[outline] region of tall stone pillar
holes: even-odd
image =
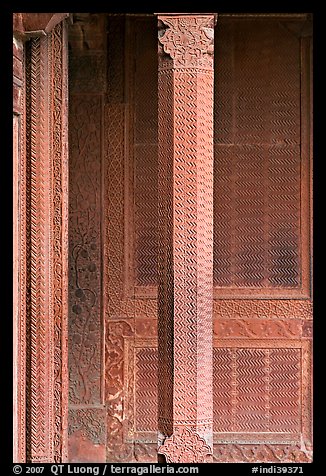
[[[158,14],[159,74],[158,86],[159,104],[159,290],[158,298],[159,316],[159,378],[158,453],[164,455],[167,462],[208,462],[212,460],[213,399],[212,388],[212,326],[213,282],[213,72],[214,32],[215,15],[211,14]]]

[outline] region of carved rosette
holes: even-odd
[[[174,431],[173,435],[165,440],[164,444],[158,449],[159,453],[164,455],[167,463],[204,463],[212,461],[212,451],[211,447],[207,445],[205,439],[203,438],[197,433],[186,427],[177,427]]]
[[[214,42],[214,15],[196,16],[188,15],[186,16],[159,16],[159,49],[160,67],[163,68],[171,66],[169,59],[173,59],[173,68],[200,68],[212,70],[213,64]]]
[[[164,454],[168,462],[198,462],[209,461],[212,452],[213,410],[212,324],[213,306],[213,37],[214,15],[159,15],[159,30],[158,131],[159,235],[162,239],[158,253],[158,372],[160,376],[158,384],[158,439],[159,453]]]

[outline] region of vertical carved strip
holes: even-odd
[[[104,228],[102,224],[106,211],[103,206],[104,183],[103,176],[104,121],[103,117],[107,78],[106,73],[106,28],[107,18],[106,14],[75,14],[74,18],[78,20],[69,26],[69,185],[69,339],[68,347],[69,379],[69,453],[68,457],[70,462],[105,462],[106,440],[106,409],[103,402],[104,384],[104,335],[102,273],[103,259],[103,238]]]
[[[47,39],[36,38],[30,42],[29,89],[30,96],[27,107],[30,135],[27,173],[28,181],[28,234],[29,240],[28,263],[28,305],[27,346],[28,350],[27,369],[27,421],[29,433],[27,449],[27,457],[30,462],[51,461],[52,457],[52,429],[51,425],[52,413],[52,393],[49,385],[52,380],[49,350],[51,345],[51,314],[49,310],[49,295],[50,291],[48,269],[49,243],[49,202],[45,197],[49,181],[48,173],[49,167],[49,157],[45,142],[48,133],[46,108],[47,104],[45,95],[47,72]]]
[[[26,213],[26,343],[27,350],[26,363],[26,376],[21,375],[26,381],[26,457],[28,462],[60,462],[66,460],[67,366],[67,268],[67,146],[66,142],[67,99],[66,78],[67,72],[64,25],[57,25],[52,33],[45,37],[31,40],[27,47],[26,72],[26,208],[21,211]],[[21,301],[25,301],[25,296],[21,295]]]
[[[16,331],[17,341],[16,345],[17,359],[13,361],[16,366],[17,385],[15,389],[17,400],[17,441],[14,447],[14,462],[26,462],[26,289],[26,216],[26,169],[25,130],[26,123],[25,110],[26,86],[26,79],[23,73],[25,69],[25,51],[21,45],[22,55],[22,79],[20,101],[21,113],[19,117],[18,129],[17,159],[16,170],[17,174],[16,183],[18,196],[17,201],[18,213],[13,216],[14,220],[17,220],[17,240],[15,253],[17,253],[17,271],[18,275],[17,290],[17,304],[16,308],[17,324]]]
[[[71,124],[69,132],[70,159],[69,164],[70,185],[69,196],[70,215],[69,220],[70,271],[69,282],[69,377],[70,381],[69,400],[69,405],[78,405],[101,404],[101,377],[102,369],[101,346],[101,237],[100,233],[101,201],[101,97],[96,95],[84,95],[71,94],[69,111]]]
[[[107,415],[107,461],[114,462],[129,462],[133,460],[133,443],[126,442],[126,430],[129,422],[128,421],[126,403],[126,394],[128,386],[126,384],[128,377],[126,374],[126,362],[127,355],[125,347],[125,338],[132,337],[134,331],[132,320],[124,321],[120,321],[112,320],[107,322],[106,355],[106,381],[110,383],[106,389]]]
[[[19,195],[18,186],[19,174],[18,170],[19,156],[19,116],[13,115],[13,363],[14,361],[13,370],[13,461],[18,462],[18,455],[19,451],[18,447],[19,443],[19,438],[18,434],[19,422],[18,404],[19,398],[18,394],[19,390],[18,370],[19,366],[19,310],[18,306],[19,300],[19,242],[19,223],[17,218],[19,215]]]
[[[173,166],[172,161],[167,159],[173,156],[173,102],[166,99],[173,96],[173,71],[169,70],[161,75],[159,71],[158,109],[161,115],[164,111],[166,121],[158,128],[158,177],[159,197],[164,198],[158,200],[158,219],[159,235],[164,246],[158,246],[158,274],[159,278],[158,295],[159,310],[158,329],[158,348],[159,370],[162,378],[158,379],[158,407],[160,411],[158,415],[158,445],[163,444],[165,436],[171,436],[173,431],[173,378],[174,362],[173,358],[166,358],[166,356],[173,356],[173,317],[174,313],[173,294],[173,229],[172,224],[173,216],[172,212],[173,208]],[[171,296],[167,300],[166,296]]]
[[[214,15],[159,15],[159,188],[159,217],[160,235],[164,241],[159,252],[159,372],[164,378],[160,379],[159,400],[159,453],[164,454],[168,462],[206,462],[211,460],[212,448],[213,395],[212,390],[212,305],[213,269],[213,42]]]
[[[124,178],[126,173],[125,152],[127,148],[125,138],[125,129],[126,119],[129,114],[129,105],[125,96],[125,65],[120,59],[126,55],[125,42],[125,18],[109,17],[108,22],[108,38],[107,103],[104,109],[104,136],[105,150],[103,167],[104,213],[103,288],[105,327],[105,397],[107,413],[107,435],[106,460],[113,462],[132,461],[133,444],[127,443],[125,438],[128,421],[126,417],[125,366],[125,347],[124,338],[133,334],[133,322],[134,308],[132,300],[128,299],[124,300],[124,244],[126,239],[124,222],[126,205],[125,200],[125,185]],[[119,321],[126,317],[129,321]]]
[[[67,353],[68,331],[68,303],[67,299],[68,283],[67,273],[68,253],[68,164],[67,129],[68,112],[67,65],[67,27],[64,22],[56,26],[51,34],[51,63],[52,69],[51,94],[52,148],[51,152],[53,205],[52,214],[52,261],[53,265],[52,272],[52,298],[54,325],[53,329],[54,375],[54,400],[55,404],[54,439],[54,462],[66,461],[68,452],[67,439],[68,417],[68,357]]]

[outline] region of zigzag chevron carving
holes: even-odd
[[[109,19],[111,61],[109,99],[105,107],[105,208],[112,211],[105,216],[105,236],[104,283],[106,326],[106,397],[108,413],[107,456],[110,461],[157,461],[157,397],[159,401],[159,445],[181,424],[194,428],[194,411],[186,416],[182,406],[182,397],[195,401],[197,389],[193,378],[185,372],[180,379],[180,391],[174,400],[174,359],[165,359],[176,351],[181,355],[178,369],[195,366],[195,360],[188,347],[197,347],[196,332],[200,333],[190,318],[200,308],[205,312],[206,303],[193,303],[192,296],[196,281],[196,266],[201,267],[200,260],[191,261],[197,224],[204,225],[194,213],[198,184],[193,177],[196,164],[194,157],[198,149],[202,151],[204,132],[215,119],[215,220],[214,241],[220,243],[214,254],[219,282],[215,288],[214,315],[214,344],[224,346],[214,349],[214,461],[305,461],[310,459],[309,366],[312,306],[306,295],[290,300],[301,283],[299,225],[302,215],[297,196],[302,168],[298,156],[299,145],[295,122],[298,101],[290,99],[297,85],[292,89],[286,80],[286,96],[278,95],[282,76],[268,78],[273,97],[260,99],[265,86],[256,90],[251,77],[240,78],[232,63],[234,41],[226,41],[235,30],[257,57],[261,52],[261,41],[256,39],[251,20],[236,22],[236,28],[223,20],[216,30],[221,36],[220,49],[216,56],[216,83],[224,93],[215,94],[215,117],[211,117],[205,103],[195,99],[207,92],[197,75],[204,73],[198,69],[188,69],[184,78],[182,68],[173,69],[166,55],[160,58],[158,100],[166,125],[159,130],[159,141],[165,148],[158,151],[159,170],[158,195],[167,198],[159,201],[158,218],[156,214],[155,122],[152,78],[146,79],[145,63],[153,61],[153,42],[145,28],[153,30],[153,20],[138,19],[125,24],[131,32],[125,46],[135,61],[135,71],[128,58],[123,66],[119,59],[123,55],[122,34],[114,33],[114,23],[121,19]],[[224,94],[237,79],[248,98],[237,101]],[[158,290],[159,324],[157,318],[155,250],[158,242],[159,271],[164,278]],[[173,191],[178,193],[175,204],[180,207],[185,204],[189,213],[182,223],[182,213],[173,213]],[[275,35],[269,21],[265,34],[262,20],[258,29],[258,38]],[[184,339],[173,339],[175,311],[185,320],[175,327]],[[293,79],[299,73],[290,53],[290,75]],[[237,292],[239,286],[251,288],[245,300]],[[242,65],[248,63],[255,72],[254,60],[243,54]],[[211,421],[197,418],[201,430],[210,427]],[[279,33],[292,52],[298,45]],[[198,119],[193,109],[208,117],[207,124]],[[224,292],[228,299],[221,299],[219,288],[233,288]],[[185,301],[176,305],[174,290]],[[157,387],[154,376],[158,364],[160,369]],[[272,55],[275,45],[268,44],[265,49]],[[180,279],[182,269],[190,281]],[[268,56],[260,66],[266,69]],[[175,164],[168,160],[175,152]],[[157,332],[160,345],[156,355]],[[234,118],[240,122],[238,134]],[[126,104],[125,92],[132,99]],[[287,255],[280,248],[284,241]],[[175,142],[175,130],[181,139]],[[128,232],[134,233],[134,243]],[[159,231],[156,237],[156,218]],[[208,208],[203,196],[203,207]]]
[[[305,204],[300,203],[300,190],[306,185],[307,167],[300,158],[300,138],[298,134],[300,127],[300,68],[297,60],[298,42],[275,23],[267,21],[260,25],[249,23],[251,27],[235,22],[237,31],[247,46],[245,55],[233,50],[237,40],[231,23],[223,20],[217,30],[218,40],[217,45],[218,53],[215,57],[215,69],[218,73],[215,80],[214,115],[215,170],[220,172],[214,174],[214,275],[215,295],[222,287],[226,296],[236,295],[237,288],[244,292],[249,288],[253,293],[271,295],[277,291],[279,296],[287,297],[287,291],[299,294],[302,283],[302,264],[308,251],[302,248],[300,222],[305,220]],[[143,106],[137,106],[137,119],[142,125],[137,127],[136,136],[148,134],[149,142],[135,148],[136,179],[133,185],[135,197],[135,249],[136,285],[142,287],[144,294],[147,286],[155,286],[157,279],[155,253],[160,239],[156,231],[156,213],[155,209],[157,197],[155,156],[156,155],[153,112],[157,106],[151,97],[153,88],[149,79],[142,91],[148,91],[148,101],[137,92]],[[286,48],[274,43],[275,34],[283,40]],[[262,80],[254,73],[259,63]],[[159,60],[168,68],[168,61],[165,56]],[[260,51],[260,44],[270,45],[264,51]],[[269,49],[275,52],[271,61]]]
[[[241,433],[264,432],[277,432],[300,433],[301,410],[300,405],[300,390],[301,356],[299,349],[288,349],[214,348],[214,432],[227,432],[231,431]]]
[[[64,27],[60,23],[47,37],[32,39],[27,46],[26,91],[26,207],[27,213],[26,246],[27,250],[26,265],[27,282],[26,323],[27,363],[26,431],[27,435],[26,458],[27,462],[43,462],[64,461],[66,457],[66,438],[65,434],[67,411],[66,324],[66,308],[65,291],[67,287],[66,274],[67,232],[66,234],[67,160],[65,138],[65,122],[66,118],[65,99],[67,92],[65,85],[66,64]]]
[[[28,269],[30,292],[27,338],[28,346],[28,361],[27,368],[30,379],[28,379],[27,424],[30,435],[27,448],[27,459],[34,462],[39,461],[49,461],[53,456],[53,429],[46,413],[53,411],[53,392],[46,388],[49,380],[51,371],[48,362],[50,323],[48,260],[49,246],[49,203],[45,198],[46,194],[45,189],[48,180],[49,158],[48,150],[45,146],[44,139],[48,134],[47,122],[49,118],[46,112],[46,87],[44,73],[44,69],[47,62],[47,40],[37,38],[31,41],[29,48],[30,65],[28,70],[27,81],[29,85],[29,96],[27,106],[27,127],[30,133],[30,141],[27,155],[29,175],[28,193],[30,218],[29,222],[30,232],[29,265]]]
[[[298,40],[275,22],[221,22],[217,35],[217,53],[214,58],[218,79],[215,83],[215,158],[214,193],[214,286],[226,288],[301,288],[300,218],[301,213],[300,192],[301,183],[300,130],[300,64],[297,56],[299,49]],[[238,41],[242,44],[241,50],[235,47]],[[269,47],[274,51],[271,58]]]
[[[135,411],[136,429],[138,431],[155,431],[157,428],[157,389],[158,377],[157,354],[156,349],[148,348],[136,350],[135,375],[135,389],[136,407]]]
[[[300,431],[301,407],[300,401],[301,369],[301,349],[281,348],[242,348],[220,347],[213,350],[214,380],[214,432],[219,433],[235,432],[240,433],[279,433],[286,432],[296,434]],[[156,378],[158,361],[156,348],[143,348],[135,350],[135,414],[136,430],[143,432],[155,432],[157,425],[157,383]]]
[[[158,275],[159,282],[158,303],[158,318],[159,350],[158,372],[164,377],[159,380],[159,453],[164,454],[168,462],[202,462],[211,460],[212,446],[212,336],[213,246],[213,78],[212,49],[214,19],[212,15],[171,17],[162,14],[158,19],[165,29],[159,32],[159,41],[163,46],[159,59],[159,203],[159,233],[160,237]],[[184,444],[180,444],[180,434],[184,439]]]

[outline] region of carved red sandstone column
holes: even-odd
[[[167,462],[209,462],[212,457],[213,398],[212,389],[212,310],[213,270],[213,62],[214,14],[191,15],[187,14],[159,14],[159,190],[159,230],[161,239],[159,257],[159,417],[158,453],[164,454]]]

